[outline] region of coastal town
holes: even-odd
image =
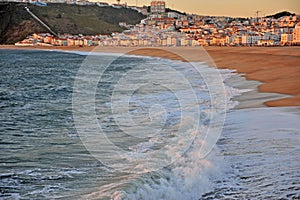
[[[77,34],[79,35],[73,35],[65,33],[56,35],[49,33],[34,33],[22,41],[15,43],[16,46],[75,46],[79,47],[90,46],[122,46],[126,47],[137,46],[283,46],[300,45],[300,15],[294,14],[283,16],[277,18],[269,16],[259,16],[259,11],[257,11],[257,16],[249,18],[236,18],[221,16],[204,16],[193,14],[188,14],[166,9],[166,2],[162,1],[154,1],[150,2],[150,6],[130,6],[126,3],[122,4],[119,0],[116,4],[110,4],[103,2],[89,2],[85,0],[48,0],[43,2],[35,1],[29,1],[38,6],[47,6],[48,3],[59,3],[76,4],[84,6],[87,5],[96,5],[100,7],[111,6],[117,9],[123,8],[136,10],[146,16],[139,24],[132,25],[120,21],[119,26],[127,30],[120,33],[116,32],[111,34],[87,35]]]

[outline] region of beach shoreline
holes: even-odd
[[[255,83],[252,82],[252,92],[245,93],[236,99],[242,102],[252,101],[247,104],[257,107],[261,104],[271,107],[296,106],[300,106],[300,64],[300,47],[203,47],[117,47],[60,47],[62,46],[44,47],[40,46],[36,47],[19,47],[12,45],[1,45],[0,49],[13,49],[36,50],[78,51],[89,52],[112,53],[117,53],[165,58],[168,59],[195,62],[205,62],[210,66],[216,67],[222,69],[229,69],[234,70],[247,80],[254,81]],[[235,83],[235,86],[239,88],[238,84]],[[239,86],[242,88],[246,86]]]

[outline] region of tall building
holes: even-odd
[[[296,44],[300,44],[300,23],[299,23],[295,26],[293,34],[293,43]]]
[[[151,13],[164,13],[165,11],[165,2],[163,1],[152,1],[151,4]]]
[[[292,43],[293,39],[293,34],[281,34],[281,45],[288,45]]]

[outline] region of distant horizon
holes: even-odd
[[[300,0],[287,0],[278,2],[274,0],[263,0],[265,1],[257,0],[221,0],[210,0],[209,2],[206,0],[198,0],[195,2],[189,2],[188,4],[182,0],[165,0],[166,4],[166,7],[172,9],[191,14],[195,14],[209,16],[216,16],[239,17],[248,18],[252,17],[256,17],[256,11],[261,11],[259,13],[259,17],[262,17],[275,14],[283,11],[287,11],[291,13],[300,14]],[[126,3],[131,6],[142,6],[144,5],[149,7],[151,0],[121,0],[121,3]],[[100,0],[111,4],[118,2],[115,0]],[[98,0],[89,0],[92,1],[100,1]]]

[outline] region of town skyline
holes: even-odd
[[[271,15],[283,11],[288,11],[293,13],[300,14],[300,0],[287,0],[283,1],[265,0],[264,1],[258,0],[220,0],[212,0],[208,1],[206,0],[202,0],[192,1],[187,4],[185,0],[166,0],[166,7],[191,14],[207,15],[216,16],[241,17],[256,17],[256,11],[261,11],[258,16]],[[150,4],[151,0],[121,0],[121,4],[126,2],[129,5],[136,5],[141,6]],[[112,4],[118,2],[115,0],[105,0],[102,2],[106,2]],[[100,0],[89,0],[95,2]]]

